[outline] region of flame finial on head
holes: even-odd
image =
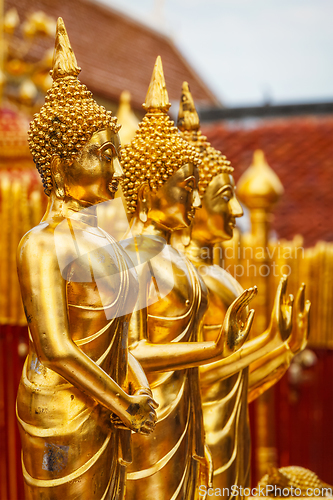
[[[221,152],[212,147],[200,130],[200,123],[198,115],[196,111],[193,99],[187,81],[182,84],[182,93],[178,118],[178,126],[181,131],[181,136],[191,144],[200,156],[202,161],[199,167],[199,193],[202,198],[208,186],[214,177],[222,173],[232,174],[233,170],[230,163]]]
[[[54,81],[60,78],[69,77],[76,78],[82,69],[78,67],[75,55],[71,47],[67,32],[62,18],[60,16],[57,21],[55,44],[54,54],[53,59],[53,68],[51,72],[51,75]]]
[[[144,109],[148,112],[160,111],[161,112],[167,112],[171,105],[169,102],[168,93],[166,87],[162,63],[161,57],[158,56],[155,63],[151,79],[145,101],[143,105]]]
[[[187,82],[183,82],[182,89],[177,125],[180,131],[191,130],[199,130],[200,126],[199,116],[198,116],[190,90]]]

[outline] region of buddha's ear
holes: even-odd
[[[138,214],[139,218],[142,223],[146,223],[148,218],[148,214],[151,204],[151,192],[148,183],[143,183],[140,187],[138,191],[137,202],[137,206]]]
[[[65,198],[65,193],[64,176],[63,165],[59,156],[54,156],[51,161],[51,169],[50,167],[51,173],[52,181],[54,188],[55,193],[58,198],[63,199]]]

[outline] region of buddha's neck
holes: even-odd
[[[51,221],[57,222],[66,218],[75,219],[92,226],[97,226],[97,218],[96,205],[88,205],[88,204],[71,198],[61,199],[55,196],[56,195],[52,192],[49,198],[46,211],[41,221]]]
[[[210,245],[205,242],[200,241],[195,239],[191,239],[190,243],[185,249],[185,254],[193,264],[198,265],[211,265],[213,262],[213,244]]]

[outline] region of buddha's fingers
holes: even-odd
[[[298,291],[295,302],[296,313],[298,318],[308,319],[309,311],[310,311],[311,303],[309,300],[305,300],[305,293],[306,287],[305,283],[302,283]]]
[[[243,311],[243,310],[249,303],[257,293],[257,287],[255,286],[245,290],[234,302],[233,301],[232,308],[237,315],[239,311]]]
[[[305,319],[303,320],[307,322],[307,327],[306,336],[303,342],[304,342],[304,347],[302,346],[303,349],[305,346],[309,337],[310,331],[310,323],[309,318],[311,306],[311,304],[310,300],[306,300],[305,302],[304,317]]]
[[[242,310],[249,305],[250,301],[257,295],[258,290],[256,286],[252,287],[247,290],[248,292],[247,297],[246,295],[245,300],[241,307]]]
[[[147,435],[153,432],[155,428],[155,422],[153,422],[149,420],[147,420],[142,426],[138,432],[142,434],[146,434]]]
[[[154,428],[155,426],[156,421],[152,419],[150,419],[146,421],[144,425],[150,428]]]
[[[294,302],[294,298],[293,294],[289,294],[288,299],[286,301],[286,305],[291,306],[292,306]]]
[[[305,283],[302,283],[299,289],[297,294],[295,303],[296,309],[297,314],[304,313],[305,309],[305,290],[306,286]]]
[[[253,322],[255,313],[255,309],[251,309],[246,319],[245,326],[244,331],[243,329],[243,333],[246,337],[248,335],[251,329]]]
[[[286,293],[288,281],[288,279],[287,275],[283,275],[281,279],[278,287],[278,292],[280,289],[280,295],[283,297]]]
[[[145,427],[141,427],[141,429],[137,432],[140,434],[148,435],[151,434],[152,430],[153,429],[149,429]]]
[[[156,409],[160,406],[159,405],[154,399],[150,399],[148,402],[150,406],[154,409]]]
[[[157,416],[155,411],[153,411],[149,413],[149,417],[152,423],[155,424],[157,420]]]
[[[307,341],[309,333],[309,316],[311,305],[310,301],[305,299],[305,285],[303,282],[298,291],[295,302],[296,314],[296,323],[292,332],[288,340],[288,344],[292,352],[296,354],[305,348]]]
[[[286,293],[288,280],[287,276],[284,275],[280,280],[275,297],[273,309],[273,311],[279,311],[280,307],[283,305]]]

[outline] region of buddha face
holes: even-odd
[[[192,236],[202,239],[209,243],[216,243],[225,240],[231,239],[233,235],[233,230],[236,224],[236,218],[243,216],[243,210],[236,197],[235,192],[234,180],[231,174],[222,173],[215,176],[208,186],[202,198],[202,209],[198,218],[193,225]]]
[[[155,193],[151,193],[150,200],[150,205],[149,218],[171,231],[181,229],[189,226],[194,218],[195,214],[195,210],[201,206],[200,196],[197,189],[199,177],[198,168],[191,163],[188,163],[175,172]]]
[[[120,144],[119,135],[109,128],[94,133],[89,141],[82,150],[79,157],[68,167],[63,169],[65,193],[70,197],[92,205],[108,200],[113,199],[118,186],[119,180],[123,176],[123,172],[119,162],[120,154]]]

